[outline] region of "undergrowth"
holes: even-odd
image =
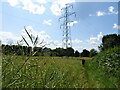
[[[98,86],[98,87],[105,88],[120,88],[120,46],[114,48],[112,48],[102,52],[97,55],[97,56],[93,58],[93,60],[88,63],[87,63],[86,67],[89,78],[89,81],[95,81]]]

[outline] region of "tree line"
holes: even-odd
[[[92,57],[98,54],[97,50],[93,49],[92,49],[89,51],[85,49],[83,49],[83,50],[80,54],[80,52],[76,50],[76,52],[72,47],[66,48],[68,49],[60,48],[53,49],[49,48],[45,47],[46,48],[36,47],[32,48],[32,47],[17,45],[3,45],[2,43],[2,53],[6,55],[10,54],[13,55],[13,54],[16,55],[21,55],[30,56],[35,52],[36,52],[34,56],[55,56],[62,57],[66,56],[69,57]],[[98,47],[100,51],[100,52],[106,50],[110,48],[112,48],[116,46],[120,45],[120,35],[114,34],[109,34],[111,35],[107,35],[103,36],[101,45],[99,46]]]
[[[66,49],[62,48],[59,48],[53,49],[45,47],[46,48],[37,47],[33,47],[35,48],[25,46],[15,45],[6,45],[2,44],[2,53],[6,55],[14,55],[12,54],[17,55],[31,56],[34,52],[36,52],[34,56],[52,56],[65,57],[63,56],[72,57],[89,57],[90,56],[91,57],[96,55],[97,53],[98,52],[94,49],[92,49],[89,51],[85,49],[84,49],[82,53],[80,53],[80,52],[76,50],[76,51],[72,48],[70,47]]]

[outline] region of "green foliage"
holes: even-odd
[[[84,70],[81,64],[80,60],[76,60],[79,58],[63,57],[65,58],[57,57],[29,57],[31,58],[24,56],[19,56],[3,55],[2,66],[2,82],[3,88],[77,88],[92,87],[87,84],[85,84],[87,81],[85,77],[84,76]],[[29,60],[25,63],[24,63],[27,58]],[[19,69],[19,73],[18,71]]]
[[[32,49],[32,47],[23,46],[17,45],[2,45],[2,54],[9,55],[27,55],[27,56],[31,55]]]
[[[102,86],[104,88],[120,88],[120,46],[116,47],[115,47],[107,50],[103,52],[100,52],[97,56],[93,58],[92,62],[88,63],[90,64],[86,66],[90,66],[86,69],[89,69],[90,67],[90,70],[88,70],[89,75],[91,75],[94,79],[95,81],[95,78],[100,87]]]
[[[103,67],[106,71],[106,72],[110,74],[110,73],[114,75],[113,76],[119,77],[117,76],[119,76],[118,73],[120,73],[120,69],[119,71],[120,67],[120,46],[118,47],[117,47],[109,49],[108,50],[101,53],[94,59],[98,61],[95,61],[99,63],[99,67]],[[99,57],[99,61],[98,59]]]
[[[69,58],[69,56],[74,56],[74,49],[70,47],[66,49],[66,54]]]
[[[76,50],[74,56],[77,57],[81,56],[79,55],[81,54],[77,51]]]
[[[98,52],[94,49],[91,49],[90,51],[90,55],[88,56],[92,57],[96,55],[97,55]]]
[[[14,45],[2,45],[2,53],[6,55],[21,55],[30,56],[31,54],[31,57],[33,53],[35,53],[34,56],[57,56],[61,57],[66,56],[71,57],[69,56],[73,57],[74,56],[74,49],[72,48],[62,49],[64,48],[57,48],[53,50],[49,48],[45,47],[46,48],[40,47],[33,47],[33,50],[32,47],[28,46],[30,47],[26,46]],[[76,52],[75,53],[78,57],[79,55],[78,56],[79,52],[78,51]]]
[[[88,50],[84,49],[83,50],[82,54],[81,52],[81,57],[89,57],[89,53],[90,53]]]
[[[41,52],[42,52],[42,48],[38,47],[34,47],[33,50],[33,52],[36,52],[34,56],[40,56]]]
[[[80,58],[70,57],[27,57],[25,56],[3,55],[2,64],[2,73],[3,87],[12,88],[118,88],[120,85],[119,75],[120,75],[120,69],[119,65],[120,61],[120,47],[115,47],[117,48],[110,49],[99,54],[91,61],[90,58],[84,58],[86,61],[84,68],[81,64]],[[107,62],[109,64],[104,64]],[[27,63],[26,61],[27,59]],[[112,68],[111,66],[112,64]]]
[[[115,46],[119,46],[120,44],[120,35],[115,34],[111,34],[109,35],[105,35],[102,39],[102,43],[99,47],[100,51],[106,50],[110,48],[114,48]]]
[[[66,55],[66,50],[62,48],[57,48],[52,51],[56,52],[56,56],[61,56],[59,57],[64,56]]]

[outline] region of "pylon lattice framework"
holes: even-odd
[[[72,47],[71,36],[71,32],[69,23],[70,25],[70,23],[74,21],[70,21],[69,18],[70,16],[74,14],[76,16],[75,12],[69,12],[69,10],[68,9],[72,7],[73,9],[73,5],[67,4],[65,4],[65,7],[60,10],[63,10],[64,12],[63,16],[59,18],[59,20],[63,19],[64,20],[62,24],[61,23],[60,28],[63,27],[63,35],[62,44],[63,48],[64,48]]]

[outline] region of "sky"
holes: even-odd
[[[29,33],[33,35],[34,39],[38,34],[39,39],[39,43],[43,41],[43,44],[46,44],[46,48],[47,47],[54,49],[60,47],[62,47],[62,43],[63,35],[62,37],[63,31],[63,29],[60,29],[60,26],[63,22],[63,20],[59,21],[59,18],[64,15],[64,11],[61,11],[61,8],[64,8],[66,3],[68,3],[73,6],[73,8],[69,8],[69,12],[75,12],[76,14],[76,18],[74,15],[69,17],[69,18],[72,22],[71,21],[68,25],[70,26],[72,42],[72,47],[80,52],[84,49],[90,50],[93,48],[97,50],[98,50],[98,46],[102,43],[101,42],[103,35],[110,34],[117,34],[120,29],[120,27],[118,24],[118,13],[119,15],[118,8],[118,1],[120,0],[114,0],[111,2],[99,2],[99,0],[94,1],[94,0],[87,2],[87,0],[83,2],[82,0],[32,0],[2,0],[0,7],[0,40],[1,40],[3,44],[16,44],[17,40],[18,42],[22,39],[21,35],[24,36],[27,41],[32,45],[29,39],[29,38],[25,32],[24,27],[25,26]],[[25,43],[21,42],[21,45],[25,45]]]

